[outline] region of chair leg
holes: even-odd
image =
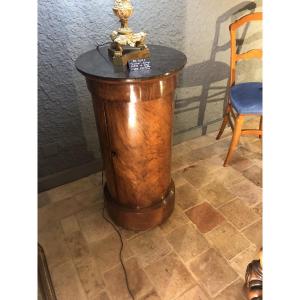
[[[235,126],[231,142],[230,147],[228,151],[227,156],[224,162],[224,167],[227,166],[228,163],[231,159],[233,154],[236,149],[239,142],[240,137],[242,128],[242,125],[244,121],[244,116],[237,116],[236,120],[235,121]]]
[[[262,117],[261,115],[260,120],[259,130],[262,130],[263,120],[263,115]],[[262,135],[259,135],[260,140],[262,137]]]
[[[229,120],[230,109],[228,104],[226,110],[226,111],[226,112],[224,116],[223,121],[218,134],[216,138],[217,140],[220,139]]]

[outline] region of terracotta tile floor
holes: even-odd
[[[240,145],[230,166],[223,169],[222,163],[227,151],[230,139],[230,134],[227,129],[223,137],[219,142],[214,139],[216,132],[174,146],[172,172],[176,187],[176,204],[174,213],[165,223],[158,227],[144,232],[132,232],[120,228],[125,246],[123,255],[128,273],[129,284],[136,299],[219,300],[239,300],[244,299],[242,292],[243,278],[246,266],[255,256],[262,242],[262,198],[261,141],[254,137],[242,137]],[[129,299],[118,255],[120,245],[117,235],[109,224],[102,218],[103,196],[100,190],[101,174],[95,174],[72,183],[39,194],[39,241],[44,248],[57,294],[59,300],[68,300],[101,299],[116,300]]]

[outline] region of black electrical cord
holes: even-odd
[[[128,278],[127,273],[123,260],[122,256],[122,252],[124,247],[124,243],[123,242],[122,237],[118,229],[113,222],[110,221],[105,215],[105,205],[103,205],[102,215],[105,220],[109,223],[111,224],[111,225],[118,235],[121,245],[119,252],[119,259],[124,272],[125,279],[128,292],[133,300],[135,300],[134,296],[129,286]],[[96,48],[100,55],[102,56],[106,59],[100,51],[99,47],[101,47],[110,43],[112,42],[107,42],[102,44],[96,43]],[[103,170],[102,172],[102,190],[104,186],[103,183]]]
[[[102,47],[102,46],[112,43],[109,41],[101,44],[100,45],[97,41],[96,44],[97,49],[99,48],[97,47]]]
[[[106,45],[111,43],[112,42],[107,42],[100,44],[96,42],[96,48],[99,54],[109,63],[109,62],[106,57],[102,54],[99,48]]]
[[[112,222],[107,218],[105,216],[105,207],[103,204],[103,208],[102,213],[103,217],[107,222],[111,224],[111,225],[117,233],[120,241],[121,245],[119,252],[119,259],[124,272],[127,289],[132,299],[135,300],[134,296],[129,286],[128,278],[127,273],[122,257],[122,253],[124,246],[123,240],[121,235],[119,231],[113,222]],[[102,189],[103,187],[103,170],[102,172]]]

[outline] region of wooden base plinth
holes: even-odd
[[[129,60],[144,58],[149,58],[150,56],[150,52],[148,48],[130,51],[124,51],[123,55],[121,56],[117,56],[116,54],[116,50],[109,48],[108,51],[110,57],[114,65],[120,66],[125,65],[127,64]]]
[[[154,205],[150,207],[138,209],[134,209],[121,206],[116,202],[112,199],[110,195],[106,185],[105,185],[104,189],[105,201],[105,205],[107,209],[109,215],[116,224],[125,228],[131,230],[139,231],[148,229],[158,225],[164,222],[171,214],[173,212],[175,199],[175,188],[173,180],[172,180],[169,188],[169,192],[167,196],[159,202]]]

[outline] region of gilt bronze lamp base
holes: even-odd
[[[118,65],[126,65],[129,60],[137,59],[142,58],[149,58],[150,54],[149,50],[145,43],[146,37],[147,34],[143,32],[135,33],[132,30],[128,25],[128,18],[132,15],[133,11],[133,7],[130,0],[115,0],[115,4],[113,8],[114,14],[119,18],[121,25],[119,29],[112,32],[111,37],[112,42],[110,47],[108,50],[109,55],[112,60],[113,64]]]
[[[150,52],[148,48],[141,49],[137,48],[131,48],[123,49],[122,53],[120,55],[120,52],[112,47],[111,46],[108,50],[109,55],[114,65],[126,65],[129,60],[144,58],[149,58],[150,56]]]

